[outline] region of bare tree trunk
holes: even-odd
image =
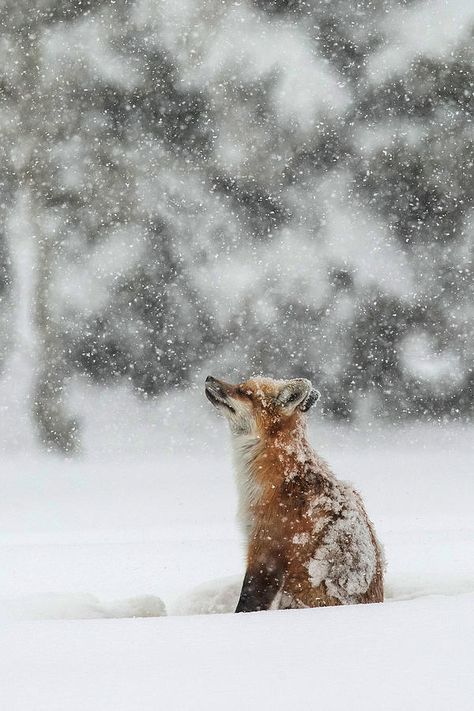
[[[32,310],[35,342],[32,346],[36,354],[33,384],[32,411],[41,440],[48,448],[67,453],[75,452],[79,445],[77,422],[68,415],[64,400],[65,385],[69,375],[68,368],[65,362],[62,329],[52,307],[51,295],[54,281],[55,261],[59,247],[59,240],[55,233],[44,230],[41,217],[43,209],[42,187],[47,184],[48,176],[42,175],[40,155],[47,139],[45,128],[47,124],[47,98],[42,94],[38,32],[25,31],[22,36],[22,46],[24,59],[22,97],[20,105],[21,139],[26,148],[19,184],[27,190],[29,221],[35,252],[35,262]]]
[[[69,416],[64,401],[65,385],[69,375],[69,369],[65,362],[62,330],[52,307],[51,289],[53,285],[55,256],[59,247],[58,241],[53,234],[43,234],[41,227],[41,220],[36,218],[42,209],[30,191],[30,224],[34,229],[33,237],[36,248],[33,318],[37,343],[38,361],[34,379],[33,412],[35,420],[42,442],[50,449],[54,449],[67,453],[75,452],[79,446],[77,422]]]

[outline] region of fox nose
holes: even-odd
[[[220,393],[224,392],[223,391],[220,381],[215,378],[211,375],[207,376],[205,381],[206,387],[211,389]]]
[[[211,392],[219,394],[220,397],[226,397],[227,393],[226,392],[227,388],[226,384],[220,381],[212,376],[208,376],[205,381],[206,385],[206,390],[210,390]]]

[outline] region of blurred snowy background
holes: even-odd
[[[0,618],[56,618],[56,622],[23,622],[2,635],[0,647],[0,703],[11,711],[128,711],[292,708],[363,709],[471,710],[474,590],[474,443],[472,417],[474,397],[474,4],[468,0],[0,0]],[[175,615],[232,611],[246,564],[235,517],[237,502],[224,426],[202,395],[207,373],[236,381],[258,372],[279,377],[308,376],[323,394],[310,416],[310,439],[342,478],[350,479],[362,493],[388,555],[387,605],[198,618]],[[162,598],[171,617],[166,620],[63,620],[69,618],[159,616]]]
[[[104,387],[126,382],[142,400],[198,383],[208,370],[236,380],[252,372],[313,378],[323,393],[322,406],[326,415],[340,419],[468,418],[472,413],[474,389],[474,284],[473,280],[474,190],[474,9],[470,0],[247,0],[240,2],[189,0],[2,0],[0,48],[0,317],[3,418],[13,419],[13,398],[23,403],[41,441],[51,448],[70,452],[81,445],[80,414],[72,405],[74,383],[93,382]]]

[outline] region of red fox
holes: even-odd
[[[337,480],[327,465],[311,448],[306,437],[306,413],[320,396],[307,379],[277,380],[256,376],[239,385],[231,385],[210,376],[206,380],[205,395],[227,418],[231,431],[240,503],[239,516],[247,543],[247,568],[236,612],[379,602],[383,602],[383,560],[382,551],[359,494],[348,484]]]

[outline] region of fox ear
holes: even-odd
[[[306,412],[319,400],[320,396],[320,392],[311,386],[310,392],[307,396],[299,406],[299,408],[302,412]]]
[[[319,398],[319,393],[312,386],[309,380],[302,378],[298,378],[287,382],[280,392],[277,398],[277,402],[291,412],[298,408],[305,413],[314,403]]]

